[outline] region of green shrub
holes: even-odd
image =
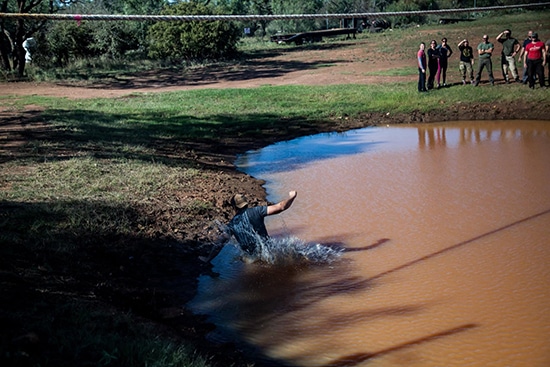
[[[158,22],[149,29],[149,57],[174,61],[184,60],[189,61],[218,60],[233,56],[236,52],[239,35],[239,31],[233,23],[225,21],[173,21],[169,22]],[[174,5],[170,5],[165,8],[162,15],[214,15],[213,10],[209,7],[195,3],[181,3]]]

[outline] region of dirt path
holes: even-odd
[[[313,48],[295,49],[283,49],[270,51],[239,64],[229,66],[225,65],[190,68],[184,71],[172,69],[150,71],[124,75],[117,78],[101,81],[73,83],[66,82],[50,83],[34,83],[30,82],[4,83],[0,89],[0,95],[36,95],[75,98],[106,98],[117,97],[133,93],[144,93],[211,88],[249,88],[270,85],[324,85],[353,83],[360,84],[373,84],[394,81],[405,81],[414,80],[415,76],[396,77],[373,76],[372,73],[383,70],[399,69],[410,65],[409,60],[401,61],[381,58],[367,59],[367,40],[359,40],[353,43],[319,45]]]

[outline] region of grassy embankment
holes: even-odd
[[[104,260],[121,259],[136,251],[136,246],[148,243],[168,248],[178,241],[188,241],[190,234],[177,234],[176,228],[217,216],[214,203],[202,199],[199,192],[182,199],[170,194],[184,189],[190,192],[213,178],[216,168],[193,162],[193,144],[198,141],[215,145],[224,143],[220,138],[262,139],[264,132],[284,137],[288,129],[324,127],[333,122],[342,128],[347,122],[364,112],[390,112],[435,111],[452,106],[495,101],[517,104],[529,102],[549,103],[550,91],[529,89],[517,84],[476,88],[450,88],[423,95],[417,94],[414,82],[378,85],[286,86],[231,90],[205,90],[136,95],[113,99],[75,100],[35,96],[23,97],[0,97],[0,109],[20,113],[22,122],[44,123],[40,131],[23,137],[24,145],[4,146],[0,158],[0,258],[4,304],[1,321],[8,331],[0,345],[0,360],[32,362],[43,366],[94,364],[134,366],[189,365],[199,366],[209,364],[205,358],[195,355],[193,348],[183,347],[169,339],[152,336],[155,332],[132,312],[109,304],[109,299],[89,290],[98,288],[88,279],[100,279],[107,267],[93,268]],[[355,41],[337,41],[347,48],[360,41],[369,46],[363,61],[389,53],[396,58],[411,58],[411,68],[384,71],[384,75],[416,75],[414,57],[418,42],[447,37],[452,46],[465,36],[477,41],[486,32],[494,38],[504,27],[510,27],[519,39],[530,29],[536,29],[543,39],[550,38],[549,13],[527,12],[478,20],[474,22],[400,30],[378,34],[363,34]],[[25,355],[11,342],[29,331],[41,336],[42,353]],[[163,230],[154,229],[156,216],[163,211],[174,213]],[[25,105],[40,113],[25,112]]]

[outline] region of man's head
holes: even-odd
[[[248,205],[248,203],[246,199],[243,195],[239,194],[235,194],[231,199],[231,204],[234,208],[239,210],[247,207]]]
[[[533,42],[538,40],[538,34],[535,32],[533,32],[531,36],[531,39]]]
[[[507,38],[510,38],[512,33],[510,29],[505,29],[504,31],[504,35],[505,34]]]
[[[488,42],[489,38],[488,35],[483,35],[483,37],[482,37],[484,42]]]

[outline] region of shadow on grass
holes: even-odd
[[[197,244],[177,242],[174,238],[136,232],[130,233],[130,228],[149,219],[135,209],[106,204],[86,202],[53,202],[25,203],[2,201],[0,205],[0,321],[2,328],[0,343],[0,360],[3,366],[20,366],[101,365],[108,356],[113,362],[108,365],[132,366],[148,364],[155,365],[151,358],[171,360],[185,358],[212,353],[196,343],[201,340],[201,328],[208,327],[181,306],[193,296],[198,277],[202,270],[192,250]],[[187,340],[184,348],[180,339]],[[176,345],[176,334],[180,340]]]
[[[327,131],[337,129],[330,120],[310,122],[305,118],[284,118],[276,114],[218,115],[199,117],[188,115],[177,115],[173,112],[161,117],[158,112],[108,113],[89,110],[63,110],[53,109],[39,113],[35,113],[8,121],[4,127],[3,139],[4,145],[0,151],[0,163],[19,160],[44,161],[64,160],[83,155],[90,156],[100,159],[121,158],[151,162],[159,162],[169,165],[188,167],[196,167],[198,162],[201,168],[222,169],[230,167],[235,156],[248,150],[263,147],[284,137],[288,138],[309,135],[325,128]]]

